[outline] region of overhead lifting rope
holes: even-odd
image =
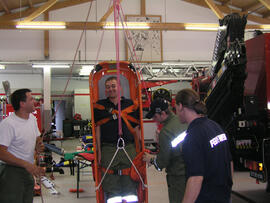
[[[142,85],[146,93],[147,91],[147,89],[144,82],[143,76],[141,72],[141,67],[139,63],[139,60],[136,53],[135,47],[132,40],[130,33],[128,29],[125,29],[126,26],[127,28],[127,22],[124,21],[124,17],[125,15],[122,8],[121,3],[120,5],[121,13],[120,17],[122,26],[124,29],[124,35],[127,42],[128,48],[131,54],[131,57],[132,59],[135,63],[135,67],[137,66],[138,71],[140,76],[138,79],[139,81]],[[146,94],[147,100],[150,105],[150,103],[151,101],[148,94]],[[143,81],[143,83],[140,82]],[[124,24],[125,22],[125,26]],[[128,43],[129,42],[131,43]]]
[[[129,155],[125,149],[125,143],[123,138],[122,137],[123,134],[122,129],[121,107],[121,101],[120,82],[120,68],[119,49],[119,28],[118,30],[119,25],[120,9],[121,5],[119,0],[113,0],[114,14],[115,35],[116,58],[117,74],[117,90],[118,110],[118,128],[119,138],[117,142],[117,148],[110,162],[103,175],[99,184],[96,188],[96,192],[99,189],[113,162],[119,150],[123,150],[130,162],[134,168],[140,179],[144,188],[148,187],[147,186],[144,182],[142,177]],[[138,78],[138,81],[140,81],[140,78]]]
[[[119,50],[119,28],[118,30],[119,24],[119,17],[120,1],[118,0],[114,0],[113,3],[114,11],[114,15],[115,33],[115,40],[116,54],[117,72],[117,84],[118,88],[117,88],[118,106],[118,124],[119,136],[121,139],[122,133],[122,128],[121,111],[121,105],[120,80],[120,67]]]
[[[94,1],[91,1],[89,7],[87,15],[85,22],[84,28],[81,34],[76,50],[72,63],[72,65],[70,69],[69,76],[67,81],[63,92],[62,95],[63,96],[65,95],[68,85],[72,76],[72,74],[74,67],[75,62],[80,45],[83,37],[84,32],[86,31],[86,27],[87,23],[90,13],[92,6],[92,2]],[[42,203],[44,203],[44,199],[42,194],[42,190],[41,177],[38,178],[38,184],[39,182],[41,192],[40,195]],[[54,113],[51,118],[52,121],[54,119],[59,108],[63,100],[61,100],[58,104]],[[42,133],[46,134],[50,129],[45,129],[45,132]],[[40,158],[38,154],[38,159]]]

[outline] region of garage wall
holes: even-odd
[[[4,91],[2,85],[2,81],[8,80],[10,82],[10,86],[12,91],[19,88],[28,88],[32,89],[34,93],[42,93],[43,89],[43,76],[40,74],[0,74],[0,93],[4,93]],[[68,79],[67,77],[57,78],[53,77],[51,81],[51,85],[52,93],[53,94],[61,95],[62,94]],[[89,88],[89,84],[88,80],[72,78],[69,82],[66,93],[69,94],[74,92],[74,89],[85,89]]]
[[[216,33],[212,32],[168,31],[163,31],[163,48],[164,60],[211,60]],[[44,59],[43,54],[43,31],[11,30],[0,30],[0,60],[9,60],[13,61],[24,60],[40,60]],[[149,15],[162,15],[162,22],[189,22],[212,23],[217,23],[217,18],[210,9],[204,8],[178,0],[146,0],[146,13]],[[71,60],[73,59],[81,31],[50,31],[50,60]],[[87,3],[50,12],[50,20],[59,21],[84,21],[90,4]],[[85,59],[85,41],[86,43],[86,60],[95,60],[99,43],[101,37],[102,31],[87,31],[86,38],[84,38],[80,47],[81,55],[81,59]],[[99,58],[101,60],[106,60],[115,59],[114,31],[105,31],[103,42]],[[101,0],[93,2],[89,21],[98,21],[103,16],[107,9],[109,0]],[[125,14],[140,14],[140,0],[123,0],[122,6]],[[124,39],[123,33],[120,33],[120,58],[125,60]],[[42,20],[43,16],[41,16],[36,20]],[[108,21],[112,21],[112,15]]]
[[[67,82],[67,78],[52,78],[51,83],[52,92],[51,93],[51,98],[56,101],[63,100],[65,101],[65,117],[71,119],[74,115],[75,112],[81,114],[83,119],[91,119],[90,105],[89,86],[88,80],[71,79],[67,88],[66,94],[63,96],[63,91]],[[31,89],[35,97],[42,97],[43,87],[43,76],[39,74],[24,74],[20,75],[10,74],[6,74],[4,75],[0,75],[0,97],[4,95],[4,90],[2,86],[2,81],[9,80],[11,89],[12,92],[20,88],[27,88]],[[187,88],[191,87],[189,82],[181,82],[183,81],[175,83],[169,84],[152,88],[153,91],[159,88],[165,88],[172,91],[172,94],[175,95],[180,89]]]
[[[164,60],[211,60],[216,36],[216,32],[167,31],[163,31],[163,52]],[[44,47],[43,42],[44,31],[12,30],[0,30],[0,60],[5,61],[15,61],[44,60],[43,51]],[[180,22],[203,23],[217,23],[217,18],[210,9],[204,8],[178,0],[146,0],[146,11],[147,15],[162,15],[162,22]],[[73,60],[76,48],[78,44],[80,35],[82,31],[50,31],[50,60]],[[67,96],[61,97],[67,78],[52,78],[52,98],[56,100],[66,100],[66,108],[71,111],[66,113],[66,117],[71,117],[73,113],[71,109],[74,105],[74,90],[83,90],[88,89],[88,80],[82,80],[72,79],[67,89]],[[23,87],[30,88],[36,93],[42,93],[43,87],[43,77],[39,74],[26,74],[20,75],[10,74],[0,75],[0,82],[8,79],[10,81],[12,90]],[[55,21],[84,21],[90,4],[87,3],[50,12],[50,20]],[[101,37],[102,31],[87,31],[80,47],[81,56],[80,60],[95,60],[97,55],[97,51]],[[114,31],[105,31],[100,54],[98,60],[115,60]],[[89,21],[98,21],[103,16],[107,9],[109,0],[93,1]],[[122,6],[125,14],[133,15],[140,14],[140,0],[122,0]],[[190,87],[190,83],[177,82],[179,83],[169,84],[162,87],[172,90],[173,95],[183,88]],[[123,33],[120,31],[120,60],[125,59],[124,38]],[[0,83],[0,94],[5,93]],[[36,20],[43,20],[43,16],[39,16]],[[112,14],[107,21],[113,21]],[[87,98],[83,104],[89,104]],[[156,86],[153,90],[160,88]],[[86,52],[86,58],[84,57]]]
[[[90,101],[89,89],[75,89],[74,92],[74,114],[76,113],[81,114],[83,120],[90,119],[91,119]]]
[[[74,89],[88,89],[89,83],[88,85],[88,80],[71,79],[67,88],[65,95],[63,93],[65,86],[67,82],[67,78],[52,78],[51,83],[51,98],[56,101],[63,100],[65,101],[65,118],[72,118],[74,114]],[[43,89],[43,76],[40,74],[22,74],[18,75],[12,74],[0,74],[0,97],[4,95],[4,90],[2,85],[2,81],[8,80],[10,82],[11,92],[15,91],[16,89],[23,88],[27,88],[31,89],[34,96],[40,98],[42,97]],[[85,102],[89,106],[89,102]],[[85,113],[87,114],[88,109]],[[90,112],[90,108],[88,106],[89,110]],[[86,99],[88,99],[89,95]]]

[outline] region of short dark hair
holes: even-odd
[[[20,108],[20,103],[21,101],[25,102],[26,100],[26,96],[27,98],[26,93],[28,92],[32,92],[30,91],[32,90],[28,89],[24,88],[26,89],[19,89],[13,92],[11,96],[11,103],[15,111],[18,111]]]
[[[117,82],[117,77],[115,76],[110,76],[112,77],[108,77],[105,81],[105,85],[108,81],[116,80]]]
[[[105,81],[105,86],[107,82],[110,81],[114,80],[117,81],[117,77],[115,76],[110,76],[112,77],[108,77]],[[119,81],[120,83],[120,87],[121,85],[121,80]]]
[[[207,112],[207,109],[203,101],[200,101],[200,97],[197,92],[194,91],[194,90],[187,88],[185,89],[183,89],[178,92],[175,98],[176,99],[176,103],[178,106],[180,102],[183,106],[193,110],[198,114],[203,114],[204,116]]]

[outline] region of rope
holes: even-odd
[[[65,95],[68,85],[72,76],[72,72],[74,67],[76,56],[77,58],[77,54],[82,40],[84,32],[85,32],[87,23],[90,13],[92,5],[93,0],[92,2],[91,0],[89,7],[87,15],[85,22],[84,28],[81,34],[78,45],[77,46],[76,50],[70,71],[68,79],[63,92],[62,95]],[[51,119],[52,121],[55,117],[58,110],[60,106],[63,101],[62,99],[58,104],[54,113],[54,116],[53,114]],[[40,177],[39,176],[39,181],[41,193],[41,195],[40,195],[42,203],[44,203],[44,200],[42,194],[42,186]],[[44,135],[45,134],[49,131],[49,129],[45,129]],[[38,158],[39,160],[39,155]]]
[[[144,82],[143,75],[142,74],[140,70],[142,70],[141,69],[138,58],[136,54],[135,47],[133,44],[130,34],[129,30],[125,29],[126,26],[127,28],[127,24],[123,19],[123,15],[124,17],[125,15],[123,11],[121,4],[120,6],[122,17],[120,14],[121,24],[122,22],[122,27],[124,28],[124,32],[127,43],[129,49],[131,54],[132,60],[136,62],[135,65],[136,66],[137,64],[139,71],[140,79],[137,74],[138,80],[141,84],[141,79]],[[142,82],[143,88],[147,93],[147,87],[146,89],[145,83],[143,83]],[[147,100],[150,104],[151,101],[148,95],[149,94],[146,94]],[[129,41],[131,44],[131,45],[128,43]],[[125,22],[125,26],[124,27],[124,22]],[[135,61],[134,59],[135,56]],[[132,49],[131,47],[132,45]]]
[[[72,76],[72,73],[74,66],[78,51],[80,47],[81,42],[83,37],[83,35],[86,30],[86,28],[87,24],[91,9],[92,5],[93,0],[92,2],[91,0],[87,15],[84,26],[84,28],[81,34],[78,45],[77,44],[76,52],[75,52],[71,68],[70,67],[70,71],[68,79],[63,92],[62,95],[65,95],[68,85]],[[56,108],[55,112],[52,118],[52,120],[54,119],[59,107],[60,107],[61,104],[63,100],[61,100],[58,104]]]
[[[110,162],[103,176],[102,177],[102,178],[99,184],[96,188],[95,191],[99,190],[100,187],[105,178],[106,174],[107,176],[108,171],[110,168],[119,150],[123,150],[130,162],[134,168],[140,179],[143,186],[143,189],[148,187],[144,182],[142,177],[138,170],[125,149],[125,143],[123,138],[121,137],[120,137],[117,142],[117,149],[114,154],[111,161]],[[122,146],[120,146],[120,143],[122,143]]]
[[[99,190],[100,187],[104,179],[107,174],[109,169],[111,166],[111,165],[113,162],[120,148],[117,148],[117,149],[114,155],[113,156],[113,157],[108,166],[106,169],[106,170],[99,184],[96,188],[96,191]]]
[[[99,54],[101,49],[101,47],[103,40],[105,29],[103,29],[101,38],[99,44],[97,53],[95,65],[96,64],[98,63]],[[109,4],[108,5],[108,9],[106,10],[109,10],[112,3],[112,0],[110,0]]]
[[[120,62],[119,55],[119,32],[118,28],[119,24],[119,4],[120,4],[119,0],[115,0],[113,1],[114,11],[114,15],[115,33],[115,39],[116,53],[117,71],[117,87],[118,111],[118,131],[120,137],[121,137],[123,133],[122,132],[122,127],[121,110],[121,105],[120,80],[120,65],[119,60]]]
[[[102,177],[100,182],[96,188],[96,192],[100,188],[108,172],[119,150],[123,150],[130,162],[134,168],[140,179],[144,188],[148,187],[147,186],[144,182],[142,177],[138,170],[125,149],[125,143],[123,138],[122,137],[122,130],[121,105],[120,84],[120,65],[119,60],[120,62],[119,55],[119,29],[118,31],[119,23],[119,17],[121,18],[121,22],[123,27],[123,22],[122,17],[120,14],[120,7],[122,11],[122,9],[121,5],[119,1],[120,0],[114,0],[113,2],[114,10],[114,14],[115,34],[115,43],[116,49],[117,79],[117,87],[118,111],[118,124],[119,138],[117,144],[117,149],[114,154],[103,176]],[[98,51],[97,58],[98,58],[102,40],[101,39],[100,44]],[[134,46],[132,44],[134,52],[135,57],[137,58]],[[124,29],[124,31],[126,39],[128,39],[127,34]],[[103,31],[102,35],[102,39],[103,39],[104,31]],[[131,54],[131,49],[129,44],[128,44]],[[122,143],[122,146],[120,146],[120,143]],[[140,78],[138,81],[140,82]]]
[[[96,191],[99,189],[104,179],[107,174],[109,169],[117,154],[119,150],[119,149],[123,149],[123,147],[125,147],[123,138],[121,137],[122,135],[122,127],[121,110],[120,91],[120,72],[119,53],[119,32],[117,28],[119,24],[119,0],[114,0],[113,3],[114,11],[114,15],[115,33],[115,39],[116,53],[117,71],[117,87],[118,111],[118,124],[119,138],[117,144],[117,149],[113,156],[112,160],[110,161],[109,165],[106,170],[99,184],[96,189]],[[123,145],[121,148],[119,145],[120,141],[122,141]]]
[[[140,179],[142,184],[143,184],[143,188],[147,188],[147,186],[144,182],[141,176],[141,175],[137,169],[135,165],[128,154],[124,148],[123,149],[123,150],[131,163],[134,168]]]

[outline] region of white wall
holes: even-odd
[[[89,89],[75,89],[74,92],[74,114],[77,114],[75,113],[81,114],[83,120],[90,119],[91,119],[90,101]]]
[[[163,48],[164,60],[210,60],[212,56],[216,33],[212,32],[171,31],[163,31]],[[43,53],[43,31],[11,30],[0,30],[0,60],[9,60],[13,61],[24,60],[40,60],[44,58]],[[149,15],[162,15],[162,22],[177,22],[218,23],[217,18],[210,9],[204,8],[188,3],[177,0],[146,0],[146,13]],[[78,44],[80,35],[82,31],[65,31],[50,31],[50,60],[73,60],[75,51]],[[50,20],[59,21],[85,21],[85,20],[90,3],[83,4],[50,12]],[[115,59],[115,52],[114,31],[105,31],[104,37],[100,54],[98,60],[106,60]],[[87,60],[95,60],[102,31],[87,31],[86,42],[87,46],[86,48],[87,52],[86,57]],[[109,0],[94,1],[91,9],[89,21],[98,21],[103,16],[107,9]],[[122,5],[125,15],[140,14],[140,0],[124,0]],[[125,59],[124,38],[123,33],[120,33],[120,55],[121,59]],[[84,59],[85,48],[84,47],[85,40],[84,37],[80,47],[82,59]],[[110,15],[109,21],[113,21],[113,15]],[[96,11],[96,2],[97,4],[97,14]],[[38,20],[42,19],[41,15]],[[166,3],[166,11],[165,8],[165,1]]]
[[[42,93],[43,91],[43,76],[40,74],[0,74],[0,93],[4,93],[4,91],[2,87],[2,81],[8,80],[10,83],[11,90],[14,90],[20,88],[28,88],[32,89],[34,93]],[[67,83],[68,79],[67,77],[59,78],[57,78],[53,77],[51,81],[51,89],[53,94],[62,94],[65,87]],[[84,79],[80,80],[75,78],[71,78],[67,87],[67,89],[66,93],[73,93],[74,89],[85,89],[89,88],[89,84],[88,80]]]
[[[167,31],[163,31],[163,52],[164,60],[211,60],[216,36],[216,32]],[[44,59],[43,52],[43,31],[11,30],[0,30],[0,60],[5,61],[17,61],[40,60]],[[211,10],[178,0],[146,0],[146,14],[151,15],[162,15],[162,22],[218,23],[217,18]],[[73,60],[80,35],[82,31],[67,31],[50,31],[50,60]],[[6,80],[10,81],[12,90],[23,87],[30,88],[36,93],[42,93],[43,87],[43,77],[39,74],[30,74],[24,75],[6,74],[0,76],[0,82]],[[50,20],[59,21],[85,21],[85,20],[90,3],[83,4],[50,12]],[[102,31],[86,31],[86,40],[84,37],[80,47],[81,53],[81,59],[84,60],[85,51],[84,44],[86,41],[86,60],[95,60],[97,55],[97,51],[101,37]],[[115,44],[113,31],[105,31],[104,38],[98,60],[115,60]],[[87,21],[98,21],[104,14],[108,7],[109,0],[99,0],[93,2],[89,20]],[[140,15],[140,0],[123,0],[122,5],[125,15]],[[84,90],[88,89],[88,80],[79,80],[71,79],[66,93],[72,95],[76,89],[80,89]],[[52,94],[60,95],[63,91],[68,78],[52,78]],[[171,89],[174,94],[183,87],[188,87],[189,83],[182,83],[177,83],[164,86],[164,88]],[[123,33],[120,33],[120,58],[125,60],[124,38]],[[66,99],[66,108],[71,109],[74,103],[73,96],[68,97],[58,97],[55,99]],[[4,92],[0,83],[0,94]],[[113,21],[112,14],[107,21]],[[42,20],[43,16],[41,16],[36,20]],[[72,112],[68,113],[70,117]]]
[[[10,83],[10,87],[12,91],[17,89],[20,88],[28,88],[32,89],[33,92],[37,93],[41,93],[43,88],[43,76],[40,74],[0,74],[0,93],[4,93],[4,90],[2,86],[2,82],[7,80]]]
[[[72,118],[76,112],[77,113],[81,114],[83,119],[90,119],[91,117],[90,105],[89,86],[88,80],[79,80],[71,79],[68,85],[65,95],[63,95],[63,91],[65,87],[67,82],[67,78],[52,78],[51,83],[51,90],[52,100],[65,100],[65,114],[66,118]],[[2,86],[2,81],[9,80],[11,89],[12,92],[20,88],[30,88],[33,93],[41,93],[36,97],[41,97],[43,90],[43,78],[41,74],[23,74],[19,75],[11,74],[6,74],[4,75],[0,75],[0,95],[4,94],[4,90]],[[187,88],[191,87],[189,82],[184,82],[180,81],[180,82],[154,87],[152,89],[153,91],[159,88],[165,88],[172,91],[172,94],[176,94],[180,89]]]
[[[51,96],[52,100],[65,100],[65,114],[66,118],[72,118],[74,115],[74,89],[88,89],[89,85],[88,80],[80,80],[72,79],[70,80],[65,93],[63,92],[68,80],[67,78],[52,78],[51,83]],[[34,97],[42,97],[43,89],[43,76],[40,74],[22,74],[18,75],[12,74],[0,74],[0,96],[4,94],[4,90],[2,86],[2,82],[8,80],[10,84],[11,92],[15,91],[16,89],[23,88],[27,88],[31,89],[33,93],[39,93]],[[86,112],[90,111],[88,106],[88,110],[85,111],[89,118],[91,115]]]

